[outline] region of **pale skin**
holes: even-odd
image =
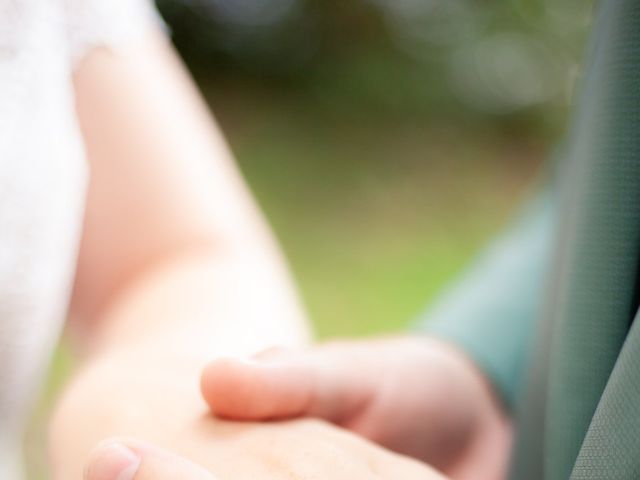
[[[434,387],[446,387],[449,376],[461,382],[460,393],[478,395],[477,402],[453,401],[424,419],[426,443],[437,445],[439,436],[456,439],[442,453],[445,463],[416,447],[414,430],[404,428],[402,405],[388,405],[388,424],[401,426],[393,440],[369,433],[363,425],[338,420],[327,404],[313,404],[318,410],[298,408],[274,412],[285,407],[266,401],[270,408],[254,411],[249,396],[232,397],[215,394],[227,381],[255,389],[255,374],[228,357],[246,357],[273,344],[300,350],[308,347],[311,334],[277,247],[234,166],[228,150],[198,93],[162,34],[149,34],[144,40],[117,51],[95,50],[79,65],[74,78],[77,107],[91,171],[84,230],[71,309],[73,331],[84,354],[82,367],[66,388],[52,417],[50,450],[52,474],[54,479],[69,480],[84,478],[91,480],[116,480],[127,457],[136,465],[130,477],[139,480],[258,478],[267,480],[321,478],[336,480],[360,478],[387,479],[443,479],[436,470],[408,456],[427,460],[463,479],[461,472],[476,472],[481,479],[485,461],[465,453],[479,450],[456,445],[475,445],[485,432],[500,452],[507,450],[508,425],[483,376],[456,352],[418,341],[418,350],[434,351],[451,374],[443,376],[437,367],[426,371]],[[213,417],[206,402],[221,416],[257,420],[273,417],[321,417],[272,423],[228,421]],[[350,373],[327,370],[328,390],[351,399],[363,391],[342,391],[331,386]],[[272,400],[293,387],[286,371],[272,393]],[[407,387],[405,401],[412,405],[430,386],[414,391]],[[441,416],[445,419],[431,435],[429,425]],[[372,416],[370,428],[382,428],[381,417]],[[305,355],[325,355],[324,347]],[[380,367],[365,360],[366,371]],[[366,393],[378,399],[382,389]],[[376,441],[405,455],[375,445]],[[203,370],[213,357],[220,359]],[[198,389],[201,375],[204,397]],[[361,355],[355,350],[344,355]]]
[[[205,368],[202,378],[202,392],[212,411],[221,418],[252,421],[303,418],[320,418],[356,433],[389,449],[433,465],[452,479],[464,480],[505,478],[511,437],[510,423],[484,377],[465,356],[450,345],[428,338],[401,337],[358,341],[343,341],[297,350],[269,349],[247,360],[229,359],[216,359]]]

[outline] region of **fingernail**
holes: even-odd
[[[111,443],[106,445],[98,447],[92,454],[92,459],[85,475],[85,480],[134,480],[142,459],[131,450],[125,446],[119,443]]]

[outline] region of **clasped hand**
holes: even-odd
[[[188,428],[194,427],[175,453],[132,439],[112,439],[102,443],[90,456],[85,473],[85,480],[152,480],[319,479],[344,480],[365,479],[440,480],[445,478],[439,471],[455,479],[500,478],[504,475],[508,454],[510,432],[507,420],[496,407],[491,391],[477,375],[468,361],[445,345],[426,339],[401,338],[361,342],[338,342],[302,351],[273,349],[263,352],[248,360],[218,359],[206,366],[201,377],[201,391],[210,411]]]

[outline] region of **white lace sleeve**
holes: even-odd
[[[102,46],[114,48],[137,40],[154,28],[168,31],[155,7],[152,0],[64,0],[65,5],[71,56],[75,63],[85,55],[91,48]]]

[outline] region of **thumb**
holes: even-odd
[[[199,466],[183,458],[153,446],[132,440],[119,440],[109,440],[101,444],[91,453],[84,472],[83,480],[216,480],[214,476]]]
[[[201,377],[201,391],[213,413],[222,417],[239,420],[261,420],[290,418],[304,416],[314,416],[338,423],[347,421],[369,403],[368,399],[373,395],[372,379],[369,362],[360,355],[354,355],[353,345],[335,343],[305,351],[296,351],[281,349],[270,349],[248,360],[225,358],[215,360],[206,366]]]

